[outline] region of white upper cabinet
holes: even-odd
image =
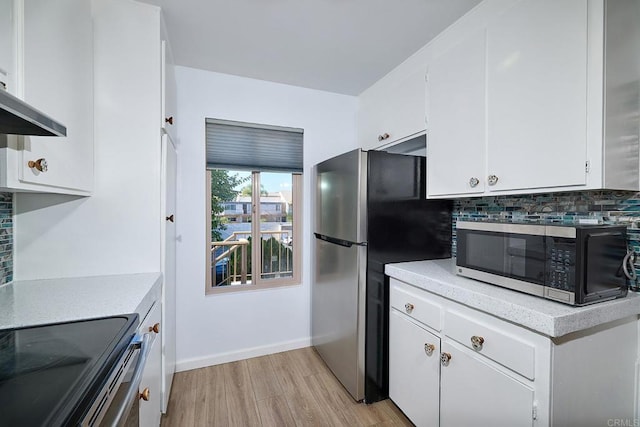
[[[604,189],[639,190],[640,88],[640,62],[636,60],[640,45],[640,2],[591,0],[506,0],[484,2],[427,45],[427,147],[428,169],[427,197],[451,197],[570,190]]]
[[[373,149],[400,141],[424,132],[426,127],[425,120],[425,65],[413,64],[415,59],[411,58],[362,93],[359,98],[358,127],[358,137],[360,145],[363,149]]]
[[[485,31],[483,29],[472,34],[437,58],[433,59],[428,69],[428,96],[427,115],[428,129],[427,133],[428,157],[427,178],[431,195],[444,195],[474,193],[482,193],[485,189],[485,152],[486,142],[485,125],[486,121],[485,70]]]
[[[487,30],[487,108],[488,112],[487,131],[487,176],[497,176],[496,184],[489,183],[488,190],[540,188],[586,184],[585,164],[586,160],[587,56],[587,3],[583,0],[523,0],[489,23]]]
[[[16,47],[13,57],[15,64],[7,67],[16,70],[14,79],[8,78],[8,90],[32,106],[66,126],[67,136],[61,137],[24,136],[10,137],[0,156],[1,167],[0,188],[9,191],[31,191],[89,195],[93,188],[94,153],[93,148],[93,50],[91,2],[84,0],[62,0],[53,2],[45,0],[30,0],[23,2],[15,2],[12,17],[12,38]],[[41,159],[47,164],[46,171],[40,171],[28,164]]]

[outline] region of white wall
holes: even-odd
[[[285,85],[182,67],[176,67],[178,94],[178,177],[177,320],[177,370],[184,370],[310,345],[311,211],[311,167],[317,162],[357,147],[356,134],[356,120],[357,98]],[[205,154],[205,121],[206,117],[293,127],[304,128],[303,285],[265,290],[218,294],[205,296],[206,239]]]

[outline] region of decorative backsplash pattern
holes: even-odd
[[[13,281],[13,231],[12,212],[13,208],[12,195],[11,193],[0,193],[0,285]]]
[[[628,231],[628,247],[637,253],[636,271],[640,274],[640,193],[623,191],[600,191],[569,192],[472,198],[458,199],[454,201],[452,224],[453,230],[452,255],[456,255],[456,224],[459,219],[468,220],[481,220],[485,219],[521,222],[534,222],[563,223],[567,224],[578,223],[580,219],[594,219],[603,224],[626,224]]]

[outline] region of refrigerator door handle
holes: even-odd
[[[349,248],[353,246],[367,246],[367,243],[365,242],[358,243],[349,241],[328,236],[320,234],[321,233],[314,233],[314,234],[317,240],[318,239],[325,241],[329,243],[336,244],[345,247]]]

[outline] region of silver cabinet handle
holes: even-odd
[[[434,345],[429,343],[425,343],[424,346],[424,350],[427,356],[432,356],[433,353],[435,349],[435,347]]]
[[[452,358],[451,354],[449,353],[443,352],[440,357],[440,359],[442,366],[448,366],[450,361]]]
[[[482,350],[483,345],[484,341],[484,338],[480,336],[472,336],[471,339],[472,347],[475,348],[473,349],[478,351]]]
[[[489,175],[487,179],[488,184],[491,186],[496,185],[499,179],[496,175]]]
[[[387,139],[391,136],[387,133],[383,133],[385,134],[378,135],[378,141],[382,141]]]
[[[405,311],[408,313],[411,313],[413,311],[414,307],[414,305],[410,303],[406,303],[404,307],[405,307]]]
[[[475,188],[479,183],[479,179],[475,177],[473,177],[469,179],[469,183],[470,187]]]

